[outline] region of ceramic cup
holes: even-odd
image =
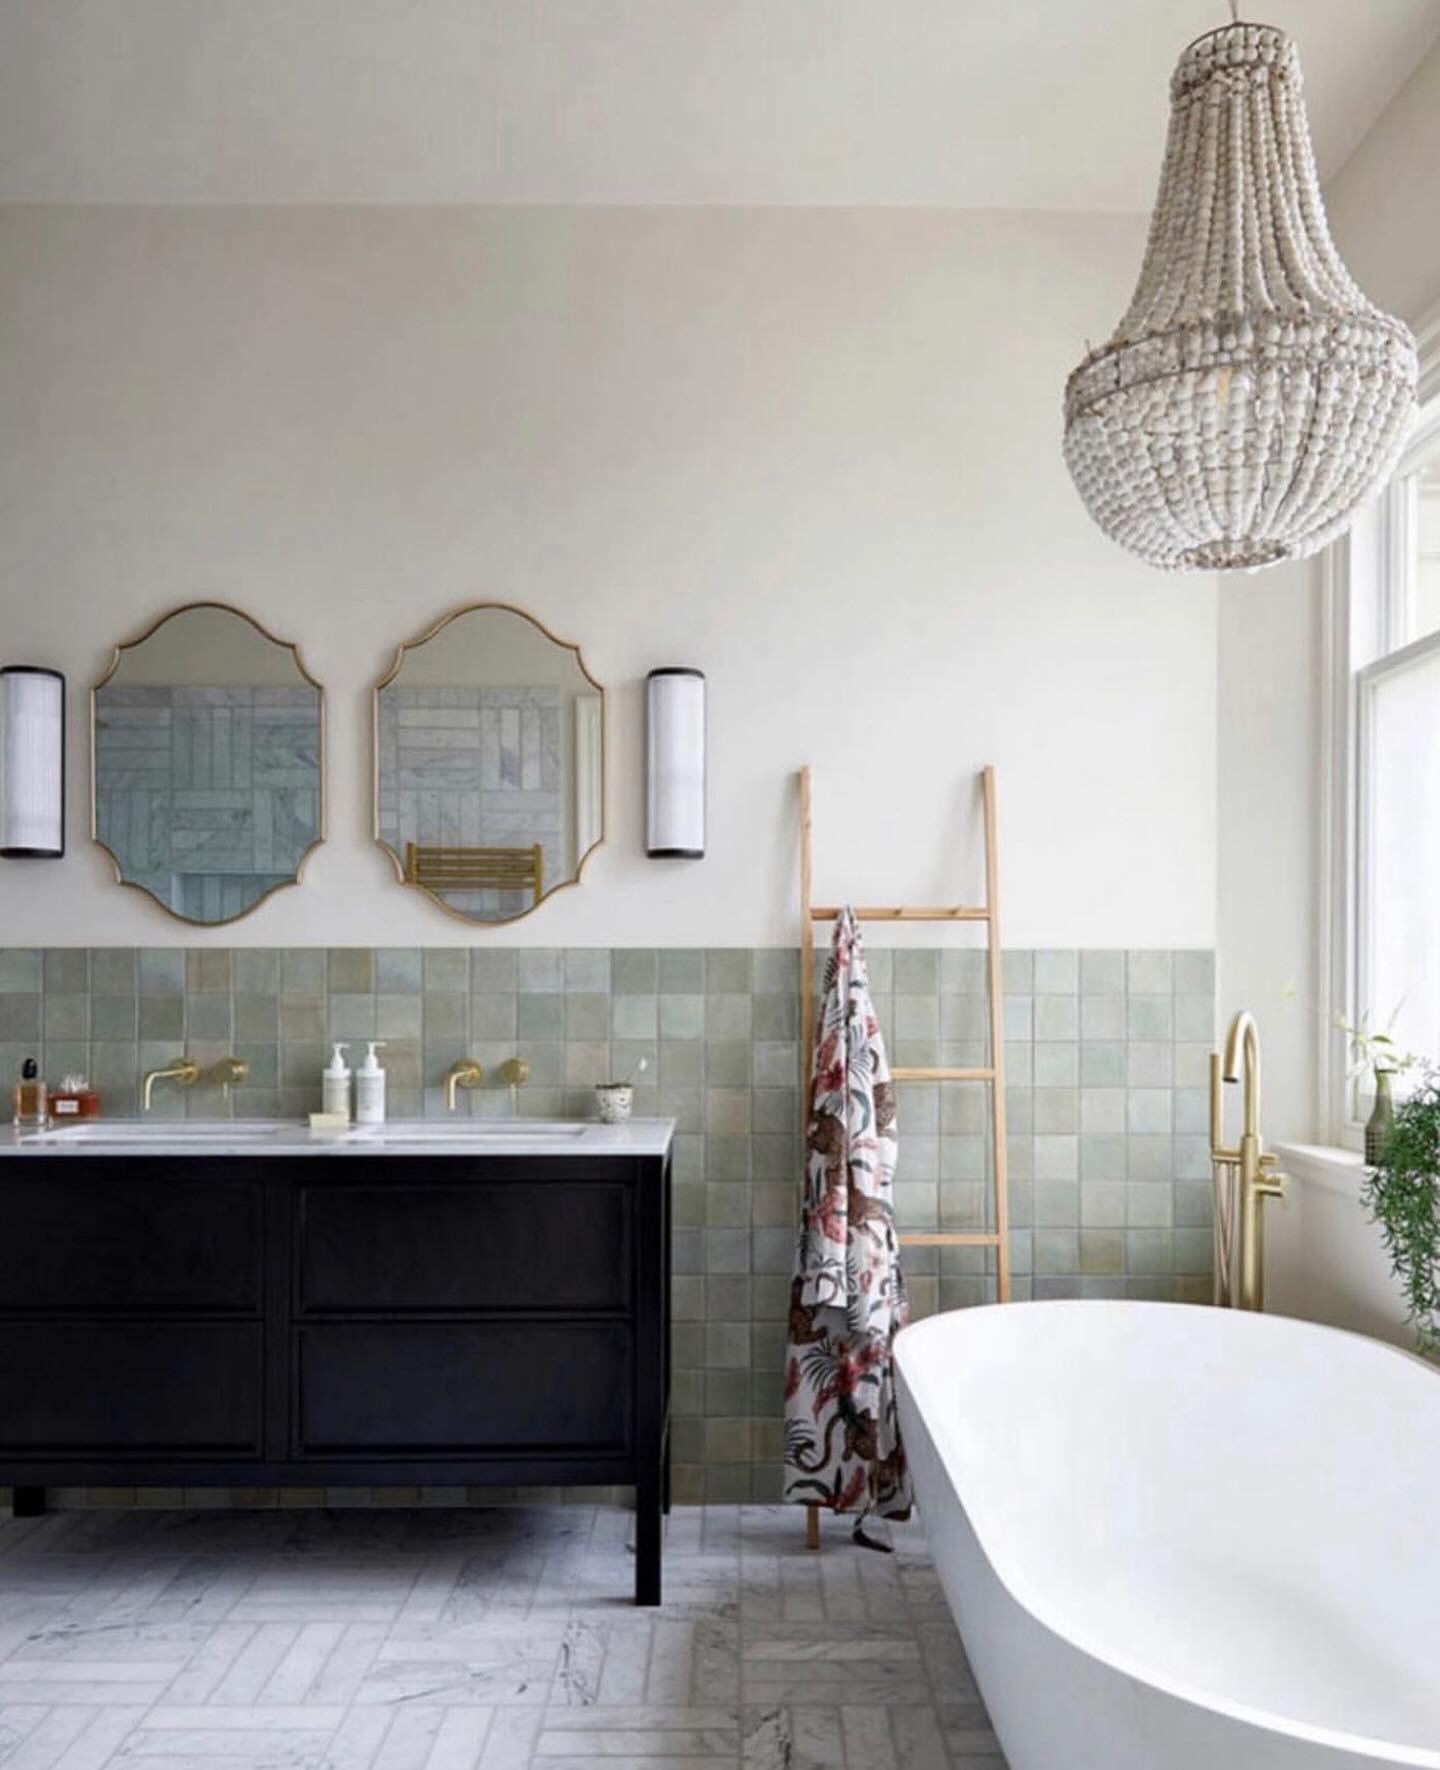
[[[633,1103],[633,1086],[629,1083],[596,1084],[596,1092],[600,1121],[609,1124],[621,1123],[630,1120]]]

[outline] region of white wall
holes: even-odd
[[[1244,1007],[1255,1013],[1260,1030],[1263,1065],[1263,1128],[1269,1139],[1315,1140],[1316,1065],[1322,1018],[1316,984],[1320,778],[1318,747],[1321,660],[1320,591],[1314,566],[1306,562],[1222,581],[1219,599],[1218,741],[1218,978],[1222,1022]]]
[[[1310,562],[1251,579],[1227,580],[1219,597],[1218,942],[1222,1010],[1251,1006],[1260,1020],[1265,1063],[1264,1128],[1271,1140],[1311,1145],[1328,1134],[1318,1097],[1321,942],[1318,882],[1323,862],[1321,832],[1323,615],[1319,564]],[[1435,166],[1440,162],[1440,53],[1439,46],[1427,57],[1326,192],[1333,233],[1354,275],[1370,297],[1413,323],[1440,301],[1440,228],[1436,224]],[[1268,1304],[1272,1308],[1412,1345],[1403,1305],[1376,1229],[1358,1202],[1359,1173],[1289,1153],[1292,1183],[1286,1202],[1268,1213]]]
[[[1265,1130],[1272,1139],[1308,1143],[1321,1139],[1316,1066],[1323,1029],[1319,985],[1318,879],[1320,874],[1322,613],[1319,563],[1312,561],[1255,576],[1225,579],[1219,595],[1218,880],[1218,948],[1222,1012],[1249,1005],[1260,1020],[1265,1061]],[[1333,234],[1353,274],[1370,298],[1414,323],[1440,298],[1440,230],[1434,171],[1440,160],[1440,52],[1432,50],[1325,192]]]
[[[1436,192],[1436,170],[1440,163],[1440,45],[1436,43],[1326,190],[1326,199],[1335,237],[1351,268],[1371,299],[1412,322],[1440,299],[1440,199]]]
[[[5,659],[59,665],[72,683],[71,854],[62,864],[0,867],[0,924],[5,942],[458,942],[476,936],[396,884],[369,836],[369,685],[402,641],[459,601],[488,596],[520,603],[583,651],[610,694],[610,840],[581,885],[492,942],[775,944],[796,938],[795,769],[816,765],[817,886],[822,894],[943,901],[980,889],[968,772],[989,759],[999,766],[1007,940],[1013,944],[1208,945],[1215,936],[1215,587],[1206,580],[1161,578],[1112,549],[1082,512],[1059,458],[1064,374],[1123,308],[1143,244],[1137,219],[952,212],[488,209],[103,209],[0,209],[0,583]],[[115,641],[172,604],[201,595],[235,601],[293,640],[330,693],[331,835],[305,882],[232,928],[193,935],[109,879],[86,835],[85,693]],[[701,864],[646,862],[642,850],[642,675],[671,661],[705,668],[711,693],[711,855]]]

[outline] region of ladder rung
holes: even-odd
[[[891,906],[859,906],[852,909],[857,920],[874,922],[879,921],[976,922],[989,920],[990,912],[987,906],[923,907]],[[812,921],[833,921],[841,912],[841,906],[811,906],[810,913]]]
[[[902,1233],[897,1238],[900,1246],[952,1246],[997,1247],[1001,1244],[999,1235],[994,1232],[978,1233]]]
[[[903,1066],[891,1068],[892,1081],[899,1082],[940,1081],[995,1081],[994,1067],[967,1068],[941,1067],[937,1068]]]

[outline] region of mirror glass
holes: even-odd
[[[402,881],[423,890],[455,915],[479,922],[504,922],[526,914],[551,892],[578,880],[585,861],[603,837],[603,690],[585,669],[578,647],[561,642],[530,617],[508,605],[490,604],[463,609],[399,651],[394,668],[376,689],[376,839],[390,852]]]
[[[223,924],[247,913],[273,891],[298,881],[305,858],[323,836],[323,691],[303,667],[298,648],[275,638],[250,617],[226,606],[202,602],[173,611],[140,637],[118,646],[109,672],[92,692],[93,837],[110,852],[119,882],[144,890],[172,914],[192,923]]]

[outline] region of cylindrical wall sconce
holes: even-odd
[[[56,858],[65,854],[65,679],[59,672],[34,666],[10,666],[0,669],[0,858]]]
[[[702,671],[684,667],[666,667],[651,671],[647,677],[647,855],[657,858],[702,858],[705,852],[706,783],[706,681]]]

